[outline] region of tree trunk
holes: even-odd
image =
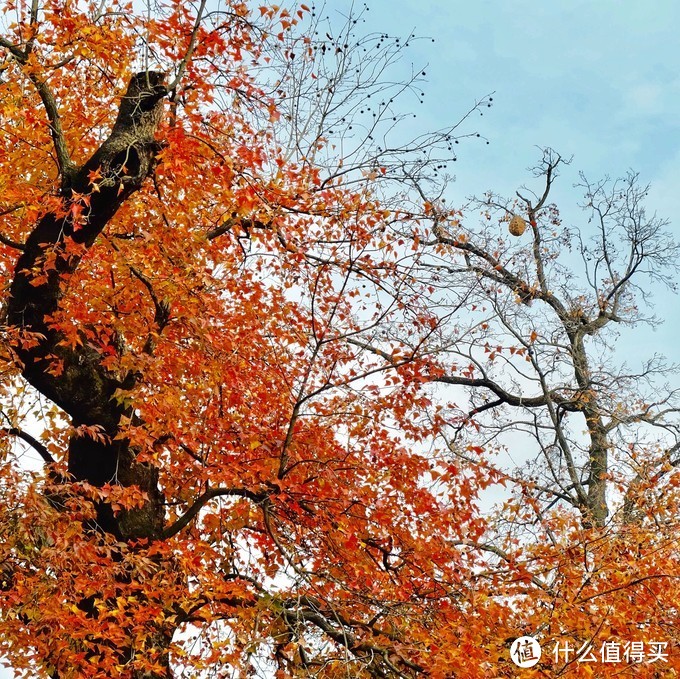
[[[583,336],[579,330],[569,335],[575,376],[582,396],[585,401],[582,410],[586,423],[589,438],[588,489],[588,506],[582,509],[584,526],[604,526],[609,512],[606,498],[609,446],[609,441],[606,429],[597,405],[596,397],[593,388]]]
[[[62,209],[44,215],[29,235],[14,270],[7,311],[7,324],[19,331],[19,337],[35,341],[17,342],[16,352],[22,363],[23,376],[36,389],[66,412],[74,425],[98,425],[106,435],[103,441],[84,436],[70,438],[68,452],[69,480],[85,482],[99,487],[107,483],[128,487],[137,485],[149,498],[143,507],[115,515],[108,503],[98,504],[96,524],[91,527],[93,540],[103,531],[122,541],[160,537],[164,522],[164,506],[156,467],[136,461],[136,453],[125,439],[117,439],[122,418],[133,418],[132,410],[113,398],[116,391],[132,387],[136,377],[120,378],[103,367],[99,352],[86,343],[72,349],[61,344],[62,336],[50,324],[50,316],[59,309],[63,284],[76,270],[84,253],[102,232],[124,202],[141,187],[153,169],[159,146],[155,136],[162,115],[163,99],[167,94],[163,73],[145,72],[133,77],[121,102],[117,119],[110,135],[84,165],[65,167],[58,195],[62,200]],[[158,624],[159,642],[167,649],[172,633]],[[124,664],[134,649],[121,650],[119,654]],[[170,669],[159,675],[139,674],[134,677],[170,677]],[[59,667],[58,659],[49,659],[52,666]]]

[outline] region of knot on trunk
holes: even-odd
[[[80,192],[87,192],[92,188],[88,185],[90,172],[97,171],[103,179],[97,184],[99,189],[111,187],[120,188],[121,184],[130,192],[140,188],[143,181],[150,174],[160,145],[155,139],[155,133],[161,121],[163,109],[163,98],[168,94],[165,85],[165,72],[149,71],[136,74],[130,81],[128,88],[121,101],[117,118],[110,135],[76,175],[73,188]]]

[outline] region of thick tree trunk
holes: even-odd
[[[23,375],[30,384],[69,414],[74,425],[97,425],[103,428],[110,442],[100,442],[83,437],[70,440],[68,466],[72,479],[100,486],[107,482],[138,486],[150,496],[147,506],[132,517],[129,511],[116,520],[107,506],[100,507],[99,526],[121,538],[150,537],[159,534],[163,520],[162,499],[158,489],[156,469],[138,463],[125,441],[114,440],[122,417],[132,414],[113,398],[115,391],[127,386],[101,366],[101,355],[87,344],[74,349],[60,345],[61,336],[49,325],[49,318],[59,307],[62,282],[77,269],[85,249],[92,244],[121,206],[143,183],[152,170],[158,148],[155,135],[162,114],[162,100],[166,93],[161,73],[149,72],[134,76],[122,101],[112,133],[82,167],[70,169],[63,178],[59,196],[63,199],[63,212],[45,214],[26,240],[24,251],[17,262],[10,290],[7,318],[9,324],[29,335],[38,333],[39,342],[16,346],[23,365]],[[82,212],[70,209],[83,196],[88,196]],[[52,369],[60,364],[58,375]]]
[[[138,487],[147,494],[148,500],[142,508],[123,512],[115,516],[110,506],[103,503],[98,506],[96,526],[92,527],[94,540],[98,531],[103,531],[122,541],[160,537],[164,522],[164,507],[155,467],[137,462],[135,452],[126,440],[117,438],[122,417],[131,418],[133,413],[113,397],[116,390],[130,388],[135,379],[122,380],[103,367],[99,351],[85,343],[75,349],[61,345],[61,334],[50,326],[50,317],[59,309],[63,282],[76,271],[84,253],[95,241],[123,203],[140,188],[153,169],[159,146],[155,136],[162,115],[163,99],[167,94],[162,73],[146,72],[133,77],[122,100],[116,122],[111,134],[83,166],[65,168],[58,195],[62,200],[62,209],[44,215],[27,238],[23,251],[16,264],[7,309],[7,323],[33,342],[17,342],[16,351],[23,365],[23,375],[30,384],[69,415],[74,425],[99,425],[107,435],[103,442],[82,436],[70,439],[68,454],[68,469],[71,479],[99,486],[107,483]],[[172,633],[159,624],[158,635],[166,649]],[[131,649],[119,649],[121,661],[129,660]],[[165,674],[140,676],[170,677],[169,668]]]

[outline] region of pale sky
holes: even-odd
[[[674,184],[680,170],[680,57],[677,34],[680,27],[680,4],[675,0],[650,0],[644,3],[633,0],[478,0],[474,2],[434,0],[397,0],[375,3],[369,14],[376,28],[406,35],[411,29],[436,41],[415,41],[410,48],[414,62],[426,62],[429,83],[425,105],[418,109],[423,127],[438,126],[454,118],[474,100],[494,90],[495,105],[477,127],[492,144],[461,150],[458,173],[460,184],[467,189],[479,182],[482,188],[510,186],[536,157],[535,146],[552,146],[565,156],[574,155],[574,166],[590,174],[621,173],[631,167],[652,181]],[[680,197],[667,196],[662,207],[680,208]]]
[[[680,53],[677,36],[680,29],[680,3],[676,0],[508,0],[385,0],[369,4],[369,29],[405,36],[412,32],[436,40],[416,40],[409,47],[409,59],[418,67],[426,65],[425,105],[412,105],[423,129],[442,127],[455,120],[476,100],[493,91],[494,106],[469,125],[487,138],[490,144],[468,142],[460,145],[455,178],[447,199],[450,206],[490,189],[508,196],[531,177],[526,170],[541,157],[536,146],[553,148],[566,157],[574,156],[571,166],[565,169],[553,192],[567,223],[585,222],[576,206],[581,194],[573,188],[582,169],[590,180],[624,175],[629,169],[639,172],[641,183],[652,185],[647,209],[671,220],[670,229],[680,237],[680,94]],[[633,352],[641,343],[650,354],[657,350],[680,362],[676,339],[680,324],[671,314],[667,325],[654,331],[641,327],[623,332],[617,346]],[[674,294],[656,290],[654,314],[665,315],[680,302]],[[336,1],[327,6],[343,6]]]
[[[470,142],[460,146],[456,180],[448,197],[449,205],[489,189],[508,195],[530,178],[525,169],[539,160],[538,146],[551,146],[565,156],[575,156],[572,166],[564,171],[556,192],[569,218],[578,219],[580,213],[566,208],[580,197],[572,188],[581,169],[593,180],[607,174],[617,176],[631,169],[639,171],[644,182],[653,184],[648,208],[672,220],[671,228],[680,235],[680,54],[677,37],[680,30],[680,2],[676,0],[406,0],[373,0],[365,29],[406,36],[411,32],[434,39],[413,42],[409,58],[418,68],[427,65],[428,80],[424,105],[412,104],[423,130],[442,127],[458,118],[476,100],[494,91],[494,106],[472,124],[491,144]],[[641,341],[650,353],[657,350],[679,361],[674,335],[679,326],[672,313],[669,324],[653,333],[641,331],[623,335],[619,346],[630,350]],[[658,298],[657,313],[677,308],[678,298],[667,295]],[[329,0],[326,12],[348,5],[343,1]],[[0,668],[0,679],[11,679],[12,673]]]

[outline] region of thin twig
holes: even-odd
[[[206,0],[201,0],[196,19],[192,32],[188,49],[180,65],[175,78],[167,88],[169,92],[175,90],[179,84],[185,72],[189,62],[192,56],[197,43],[198,33],[203,16],[204,8],[205,10]]]

